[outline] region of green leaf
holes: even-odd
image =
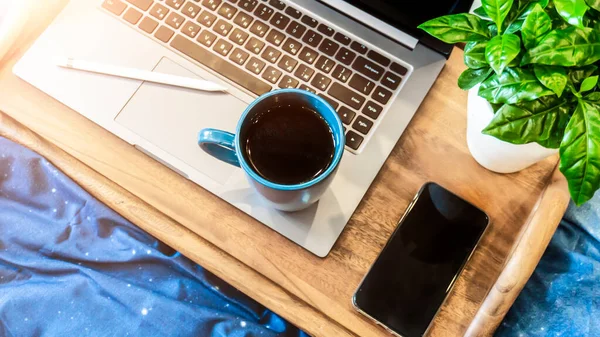
[[[468,90],[487,79],[492,72],[492,69],[488,67],[489,68],[477,69],[468,69],[463,72],[459,77],[458,82],[459,87],[464,90]]]
[[[586,12],[589,8],[584,0],[554,0],[555,7],[558,13],[564,20],[570,24],[578,27],[583,28],[583,19]]]
[[[552,22],[549,16],[545,12],[539,4],[535,4],[533,11],[529,14],[522,26],[521,30],[523,43],[525,48],[529,49],[534,47],[548,31],[550,31],[552,27]]]
[[[594,92],[585,96],[584,99],[585,100],[590,103],[597,104],[599,104],[600,102],[600,92]]]
[[[506,33],[514,33],[521,30],[523,24],[527,17],[531,12],[536,5],[540,5],[542,8],[546,8],[549,0],[532,1],[530,0],[519,0],[518,6],[513,5],[513,9],[507,18],[508,26],[505,22],[506,29]]]
[[[589,91],[595,88],[598,82],[598,80],[599,76],[597,75],[595,76],[589,77],[584,80],[581,85],[579,93],[580,92],[581,93]]]
[[[512,104],[524,101],[531,101],[544,96],[555,94],[541,84],[530,70],[518,68],[506,68],[504,72],[500,75],[494,75],[483,82],[479,90],[478,95],[492,103],[508,103]]]
[[[569,113],[569,109],[567,100],[559,99],[555,96],[547,96],[533,101],[520,103],[512,105],[506,103],[495,115],[491,122],[482,132],[513,144],[523,144],[548,140],[559,128],[561,121],[568,119]]]
[[[567,84],[568,80],[567,74],[565,68],[556,66],[552,66],[540,65],[536,64],[534,67],[534,72],[538,80],[546,87],[551,90],[560,98]]]
[[[524,65],[534,63],[550,65],[571,66],[581,66],[588,65],[600,60],[600,32],[594,30],[590,28],[583,29],[571,26],[561,30],[555,30],[549,33],[541,40],[537,46],[529,50],[524,56],[521,64]]]
[[[565,176],[568,182],[571,195],[576,204],[580,205],[591,199],[596,190],[600,187],[600,112],[595,106],[584,101],[580,100],[575,111],[566,128],[565,135],[560,147],[560,170]]]
[[[496,24],[498,28],[499,33],[503,32],[502,31],[502,24],[509,13],[513,4],[513,0],[482,0],[482,6],[485,10],[488,15]]]
[[[586,0],[587,4],[591,7],[597,11],[600,11],[600,0]]]
[[[501,74],[508,64],[515,58],[516,58],[520,51],[520,40],[518,36],[513,34],[503,34],[505,35],[500,35],[493,38],[487,43],[485,50],[485,55],[488,62],[497,74]]]
[[[594,65],[589,65],[584,67],[572,69],[569,72],[569,81],[574,84],[577,85],[581,84],[585,79],[591,76],[595,73],[598,68]]]
[[[485,50],[487,43],[485,42],[468,42],[465,47],[464,52],[464,62],[469,68],[474,69],[478,69],[486,67],[489,67],[485,57]]]
[[[451,44],[460,42],[479,41],[484,41],[488,40],[490,36],[484,20],[473,14],[454,14],[433,19],[426,22],[417,27],[421,29],[433,36],[447,43]]]
[[[484,8],[480,6],[481,7],[476,8],[473,12],[479,16],[485,19],[490,19],[490,18],[485,11],[485,9]]]

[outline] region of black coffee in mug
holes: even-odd
[[[327,170],[333,161],[335,150],[333,133],[328,124],[319,113],[306,106],[285,104],[271,107],[267,110],[258,113],[252,118],[252,122],[246,132],[244,156],[254,171],[267,180],[281,185],[295,185],[311,181]]]

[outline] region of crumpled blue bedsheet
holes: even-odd
[[[533,336],[596,337],[600,336],[600,192],[593,199],[579,208],[571,204],[534,273],[495,334],[499,337],[518,337]]]
[[[245,336],[305,336],[307,335],[202,268],[135,226],[95,199],[43,158],[29,150],[0,137],[0,336],[208,336],[240,337]]]

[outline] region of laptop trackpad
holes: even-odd
[[[197,138],[199,130],[209,127],[234,132],[238,121],[247,104],[234,96],[224,93],[211,93],[144,82],[116,118],[116,122],[126,127],[149,142],[221,184],[225,184],[236,168],[220,161],[205,153],[197,146]],[[153,71],[189,77],[202,78],[182,67],[169,59],[163,58]]]

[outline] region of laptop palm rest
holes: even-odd
[[[219,183],[224,185],[237,168],[220,161],[205,153],[197,146],[197,136],[200,129],[209,127],[234,132],[238,121],[247,104],[233,95],[225,93],[213,93],[144,82],[115,119],[117,123],[127,128],[150,143],[180,160]],[[188,77],[201,78],[197,74],[193,73],[167,58],[163,58],[153,71]]]

